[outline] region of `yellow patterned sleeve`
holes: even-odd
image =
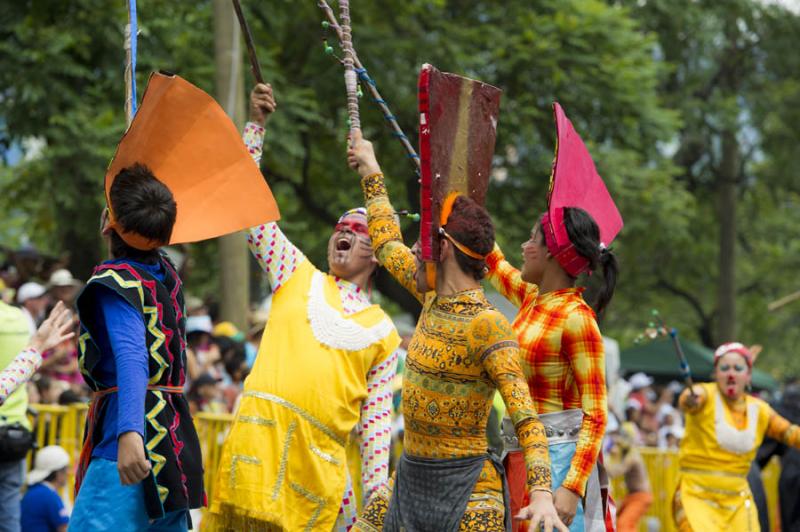
[[[417,290],[415,278],[416,268],[415,260],[411,251],[403,242],[401,230],[393,207],[390,202],[382,173],[368,175],[362,179],[362,185],[368,216],[368,225],[373,249],[380,264],[405,288],[422,303],[424,295]]]
[[[768,423],[766,432],[768,436],[788,446],[796,448],[800,448],[800,427],[792,423],[778,414],[767,404],[763,403],[761,407],[765,409],[768,416]]]
[[[497,310],[490,310],[480,314],[472,321],[467,338],[469,356],[480,361],[489,377],[496,385],[506,405],[507,412],[515,427],[525,460],[527,472],[527,486],[529,491],[538,490],[551,491],[551,479],[550,462],[547,441],[544,428],[536,413],[519,361],[519,349],[516,336],[506,318]]]

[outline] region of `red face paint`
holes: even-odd
[[[334,231],[340,232],[349,231],[361,236],[369,237],[369,233],[367,223],[359,218],[353,217],[347,217],[335,225]]]

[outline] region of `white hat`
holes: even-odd
[[[213,324],[211,318],[207,315],[202,315],[200,316],[189,316],[186,320],[186,333],[199,332],[203,332],[211,334],[213,329]]]
[[[34,465],[34,469],[28,473],[27,478],[28,485],[32,485],[41,482],[54,472],[69,466],[70,460],[68,453],[61,447],[57,445],[51,445],[43,448],[36,453]]]
[[[44,296],[46,292],[46,288],[41,284],[34,282],[27,282],[20,286],[17,291],[17,300],[20,304],[32,299],[35,299]]]
[[[75,279],[69,270],[65,269],[58,269],[51,274],[48,284],[49,287],[63,287],[72,286],[76,287],[82,284],[79,280]]]
[[[635,390],[643,388],[650,386],[654,382],[653,378],[649,376],[642,372],[638,372],[631,376],[628,380],[633,389]]]

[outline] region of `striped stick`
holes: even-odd
[[[344,76],[347,95],[347,106],[351,130],[361,129],[357,93],[357,76],[354,67],[354,56],[350,24],[349,0],[339,0],[340,10],[342,37],[341,42],[344,54]]]
[[[395,116],[382,96],[377,88],[375,81],[371,78],[358,57],[357,52],[353,49],[353,57],[354,65],[360,79],[365,82],[374,102],[379,106],[384,117],[392,130],[394,136],[400,141],[407,153],[415,168],[416,173],[420,174],[420,160],[416,151],[399,125]],[[333,10],[325,0],[319,0],[318,5],[324,12],[330,25],[337,33],[340,43],[343,38],[342,30]]]
[[[126,62],[124,74],[126,92],[125,107],[127,126],[130,126],[136,111],[137,102],[135,73],[136,69],[137,45],[137,40],[138,28],[137,19],[136,0],[129,0],[128,5],[128,23],[125,28],[124,47],[126,54]]]

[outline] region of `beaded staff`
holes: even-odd
[[[668,327],[665,321],[657,309],[653,309],[651,313],[656,322],[650,322],[644,332],[635,339],[635,343],[639,343],[646,339],[654,339],[668,336],[671,338],[679,363],[681,375],[689,390],[692,397],[696,397],[694,390],[694,384],[689,364],[679,340],[677,328],[672,327]]]
[[[341,22],[341,43],[344,54],[343,65],[344,63],[344,75],[347,98],[347,106],[351,130],[361,129],[358,102],[358,83],[354,65],[354,56],[351,32],[350,21],[349,0],[339,0]]]
[[[374,80],[360,61],[354,48],[352,51],[355,70],[360,80],[365,84],[371,95],[373,100],[378,106],[392,131],[393,136],[398,139],[403,146],[414,166],[416,173],[420,174],[420,163],[419,156],[400,126],[387,103],[378,90]],[[334,28],[341,43],[343,36],[342,29],[333,10],[325,0],[319,0],[318,5],[323,11],[327,19],[322,22],[323,29]],[[334,49],[325,43],[325,52],[333,56]]]

